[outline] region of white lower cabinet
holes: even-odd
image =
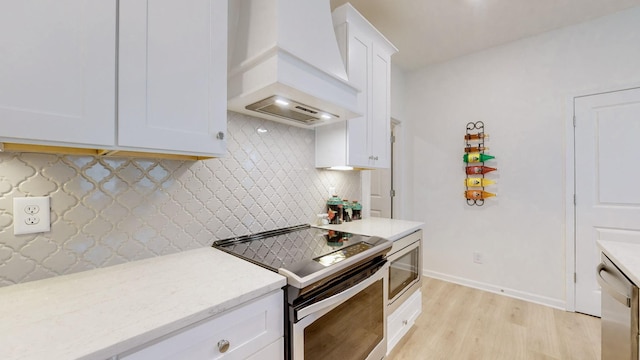
[[[258,299],[239,306],[231,310],[159,339],[154,342],[120,356],[120,360],[184,360],[239,359],[282,360],[284,356],[284,337],[283,290],[278,290]]]
[[[391,314],[387,318],[387,353],[388,355],[401,339],[409,330],[417,318],[421,314],[422,308],[422,296],[421,291],[417,291],[412,295],[399,307]]]

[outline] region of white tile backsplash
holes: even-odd
[[[228,112],[228,155],[223,158],[194,162],[166,160],[107,158],[20,153],[0,153],[0,286],[29,281],[211,245],[214,240],[314,221],[316,214],[322,212],[331,186],[347,199],[358,199],[360,192],[360,174],[356,172],[340,172],[314,169],[314,131],[262,120],[237,113]],[[42,196],[51,195],[52,231],[39,234],[13,235],[12,198],[18,196]],[[257,127],[268,129],[267,133],[257,133]]]

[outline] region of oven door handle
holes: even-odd
[[[296,310],[296,316],[298,321],[311,314],[333,306],[337,306],[338,305],[355,295],[377,281],[383,279],[388,267],[388,263],[375,272],[375,274],[350,288],[321,301],[310,305],[301,309]]]

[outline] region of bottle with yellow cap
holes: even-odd
[[[465,185],[468,187],[483,187],[495,184],[495,181],[489,179],[472,177],[473,178],[466,178],[465,181]]]

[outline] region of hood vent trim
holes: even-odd
[[[272,96],[249,105],[245,107],[246,109],[269,115],[278,117],[283,119],[296,121],[306,125],[310,125],[330,119],[339,120],[340,118],[338,115],[323,111],[308,105],[297,102],[290,99],[285,99],[279,96]],[[278,104],[277,101],[283,101],[283,104]]]

